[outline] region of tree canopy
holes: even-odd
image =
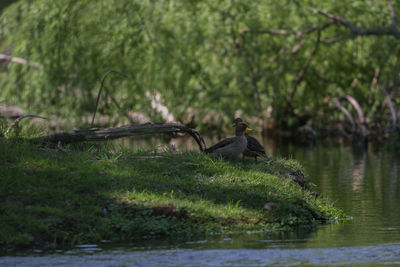
[[[211,112],[222,114],[221,125],[232,119],[235,111],[241,110],[245,117],[253,116],[283,128],[299,127],[307,120],[324,123],[333,118],[331,100],[348,94],[357,99],[368,117],[383,112],[384,95],[378,85],[388,87],[399,82],[400,6],[389,1],[371,1],[357,0],[331,1],[309,0],[305,1],[273,0],[236,1],[188,0],[184,1],[164,0],[65,0],[61,1],[43,0],[16,1],[5,9],[0,19],[0,38],[3,52],[38,63],[40,67],[27,64],[3,64],[0,73],[0,97],[13,104],[17,104],[40,114],[55,114],[62,117],[85,115],[93,111],[100,81],[103,75],[111,69],[123,73],[126,77],[115,75],[105,82],[100,111],[105,114],[123,116],[129,111],[142,112],[152,120],[162,120],[162,114],[151,105],[154,96],[178,119],[182,120],[193,113],[197,123],[202,124],[202,118]]]

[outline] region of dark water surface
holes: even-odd
[[[400,265],[400,157],[372,147],[365,150],[355,149],[350,146],[327,144],[320,145],[316,148],[299,146],[282,143],[278,144],[266,139],[267,154],[277,156],[294,158],[303,164],[310,180],[317,185],[320,192],[335,202],[335,206],[343,209],[354,220],[321,226],[311,230],[299,230],[291,233],[223,235],[203,240],[178,241],[180,240],[149,241],[139,244],[111,245],[106,243],[102,245],[83,245],[69,251],[58,251],[48,254],[38,251],[25,255],[4,257],[0,258],[0,266],[345,266],[386,266]],[[182,144],[175,140],[175,146],[182,149]]]

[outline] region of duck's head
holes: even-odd
[[[245,131],[251,130],[246,123],[240,122],[239,121],[236,125],[236,131],[235,129],[236,135],[239,135],[244,134]]]
[[[242,119],[238,117],[239,118],[235,118],[233,122],[233,126],[232,124],[233,127],[237,126],[238,123],[242,123],[244,121]]]

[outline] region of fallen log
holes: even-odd
[[[202,137],[199,132],[184,125],[179,123],[147,123],[145,124],[135,124],[109,128],[94,128],[83,130],[76,130],[48,135],[29,139],[29,142],[41,144],[54,144],[56,145],[60,142],[64,144],[88,141],[102,141],[115,139],[125,137],[149,134],[157,134],[162,133],[166,134],[171,133],[187,133],[193,137],[199,146],[200,151],[204,150],[206,146]]]

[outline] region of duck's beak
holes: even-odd
[[[248,131],[252,131],[252,129],[248,127],[247,126],[245,130]]]
[[[233,122],[232,127],[236,127],[236,124],[234,123]]]

